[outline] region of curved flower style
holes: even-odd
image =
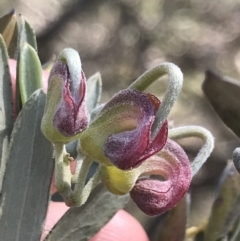
[[[102,180],[106,185],[109,191],[120,196],[130,191],[131,196],[133,200],[143,212],[149,215],[158,215],[168,210],[174,206],[180,201],[187,191],[192,179],[190,162],[184,150],[175,142],[169,139],[163,149],[155,155],[150,157],[137,168],[127,171],[123,171],[114,167],[102,167],[101,174]],[[160,175],[164,180],[148,178],[139,178],[140,176],[153,175]]]
[[[143,161],[163,148],[166,142],[168,130],[167,126],[167,122],[166,120],[154,139],[151,139],[151,128],[155,119],[155,115],[160,105],[160,101],[155,96],[134,90],[127,89],[119,92],[108,102],[100,112],[95,120],[90,125],[80,136],[81,150],[93,159],[105,165],[109,166],[113,165],[123,170],[128,170],[139,166]]]
[[[49,140],[54,143],[66,143],[77,138],[79,133],[83,131],[87,127],[88,121],[88,116],[85,102],[86,96],[86,79],[83,71],[81,67],[81,62],[78,53],[72,49],[65,49],[59,56],[58,61],[54,65],[49,76],[47,96],[47,101],[44,114],[42,121],[42,131]]]

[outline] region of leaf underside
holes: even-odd
[[[20,28],[19,35],[19,41],[18,45],[20,49],[25,42],[29,44],[31,46],[37,51],[37,46],[36,37],[34,32],[32,28],[28,22],[27,22],[25,18],[21,16],[19,22],[19,30]]]
[[[203,91],[207,98],[210,102],[214,109],[225,124],[240,138],[240,111],[239,107],[240,105],[240,99],[239,95],[240,91],[240,82],[236,80],[227,77],[223,77],[211,71],[207,71],[205,75],[205,79],[202,86]]]
[[[11,80],[8,63],[7,51],[2,37],[0,34],[0,147],[1,145],[0,152],[0,191],[6,163],[6,159],[8,155],[8,151],[9,147],[10,137],[13,127],[14,122],[13,109],[12,95]]]
[[[33,241],[40,240],[40,238],[49,200],[49,192],[54,164],[52,160],[52,156],[53,150],[52,145],[43,135],[41,131],[40,126],[45,104],[45,94],[41,91],[37,91],[28,100],[18,117],[15,123],[11,139],[10,148],[10,153],[7,162],[6,171],[4,177],[2,191],[0,198],[0,240],[9,241]]]
[[[129,195],[119,196],[114,195],[107,191],[105,187],[102,184],[97,186],[91,194],[86,204],[80,207],[74,208],[70,208],[65,214],[59,221],[45,240],[52,241],[64,241],[68,240],[75,241],[87,241],[99,231],[113,216],[119,209],[123,208],[129,199]]]
[[[86,103],[87,107],[89,113],[91,113],[94,108],[96,108],[96,107],[100,100],[102,91],[102,84],[101,77],[100,73],[96,73],[87,80],[87,99]]]
[[[17,17],[14,11],[12,11],[0,18],[0,33],[2,34],[8,49],[8,54],[10,58],[16,58],[17,50],[17,46],[18,30]]]
[[[42,88],[42,73],[41,64],[38,56],[37,53],[33,47],[27,43],[25,43],[21,48],[19,54],[19,60],[17,66],[18,75],[17,76],[17,80],[19,87],[22,105],[24,105],[27,100],[31,95],[33,92],[40,88]]]

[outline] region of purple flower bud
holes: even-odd
[[[165,180],[163,181],[149,178],[139,179],[133,188],[130,193],[133,200],[141,210],[145,213],[149,215],[158,215],[165,212],[173,207],[180,201],[187,191],[191,182],[192,175],[191,174],[191,168],[189,160],[186,154],[182,148],[175,142],[169,139],[168,139],[167,143],[164,148],[158,154],[153,156],[148,159],[146,164],[145,170],[145,174],[157,174],[162,176]]]
[[[44,134],[53,143],[61,142],[66,143],[78,138],[78,134],[86,128],[88,123],[88,115],[85,101],[86,97],[86,79],[81,64],[80,58],[78,52],[72,49],[65,49],[59,56],[50,73],[48,82],[47,99],[46,105],[41,127]]]
[[[166,120],[158,134],[152,141],[151,136],[151,128],[154,121],[156,112],[160,105],[160,101],[155,96],[134,90],[127,89],[119,92],[106,104],[92,124],[80,136],[81,147],[83,151],[93,159],[107,165],[114,165],[120,169],[127,170],[137,167],[150,156],[162,149],[166,143],[168,131]]]
[[[139,108],[139,113],[133,113],[135,119],[138,123],[135,129],[132,130],[110,135],[107,140],[106,144],[104,146],[104,150],[105,156],[109,158],[112,163],[117,167],[123,170],[134,168],[138,166],[145,160],[150,156],[162,149],[166,142],[168,133],[167,122],[165,122],[155,139],[151,141],[151,128],[154,121],[155,116],[156,112],[160,105],[160,101],[156,97],[152,95],[139,92],[135,90],[127,90],[121,92],[106,105],[105,108],[110,108],[115,107],[116,103],[124,103],[126,100],[131,103],[131,105]]]
[[[71,78],[68,67],[64,62],[58,61],[54,66],[51,72],[50,77],[56,75],[60,75],[62,79],[63,83],[62,88],[62,94],[61,99],[57,107],[53,117],[53,124],[55,128],[65,136],[73,136],[83,131],[87,126],[88,120],[86,106],[85,102],[86,84],[86,78],[83,71],[81,71],[81,75],[78,83],[74,83]]]

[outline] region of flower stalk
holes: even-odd
[[[70,163],[69,156],[66,151],[65,146],[66,145],[59,143],[61,144],[56,144],[54,145],[55,153],[55,184],[58,191],[62,196],[65,200],[71,193],[71,176]]]

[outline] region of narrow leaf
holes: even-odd
[[[129,199],[128,195],[121,196],[117,196],[110,193],[106,189],[103,185],[98,185],[94,190],[90,196],[86,204],[81,207],[74,208],[70,208],[65,214],[59,221],[48,236],[47,236],[46,240],[51,241],[64,241],[68,240],[75,241],[87,241],[101,229],[113,216],[119,209],[123,208]]]
[[[0,34],[2,34],[4,40],[8,50],[8,54],[10,58],[15,58],[16,60],[17,49],[18,31],[17,17],[14,10],[12,10],[12,11],[0,18]]]
[[[14,15],[13,18],[15,17],[16,22],[14,26],[14,30],[12,35],[11,40],[9,43],[8,48],[8,54],[9,58],[16,59],[17,59],[18,41],[18,26],[16,18],[16,15]]]
[[[24,105],[27,100],[32,94],[35,91],[40,88],[42,88],[42,73],[41,64],[38,56],[36,52],[33,47],[32,48],[29,44],[25,43],[21,49],[20,52],[17,68],[18,75],[17,76],[17,82],[19,86],[20,93],[22,105]]]
[[[45,217],[49,199],[49,192],[54,164],[52,160],[52,156],[53,150],[52,145],[43,135],[40,128],[41,121],[43,114],[45,102],[45,94],[39,90],[31,96],[19,115],[14,126],[11,141],[10,153],[8,159],[6,170],[3,182],[2,193],[0,199],[0,211],[1,215],[0,222],[0,240],[9,241],[36,241],[40,239],[42,228]]]
[[[8,63],[7,50],[3,39],[1,35],[0,36],[0,125],[1,129],[0,134],[0,141],[1,145],[0,152],[0,189],[1,191],[2,182],[6,164],[6,160],[7,160],[10,137],[13,127],[14,122],[13,109],[12,91],[11,84],[11,80]]]
[[[86,102],[88,111],[90,114],[95,107],[96,109],[96,107],[100,100],[102,91],[102,82],[100,73],[96,73],[90,77],[87,81],[87,100]]]
[[[0,33],[2,34],[7,27],[8,25],[12,20],[12,18],[15,13],[15,11],[13,10],[9,12],[9,13],[5,15],[0,18]]]
[[[7,24],[4,29],[3,28],[0,32],[2,35],[4,39],[6,46],[9,47],[11,41],[14,34],[15,28],[16,30],[17,22],[17,18],[13,11],[9,14],[4,16],[6,21],[5,21],[2,19],[0,19],[0,29],[5,26],[2,25],[1,27],[1,21],[6,22],[4,23],[8,23]]]
[[[185,196],[177,205],[177,206],[172,209],[168,212],[163,224],[161,227],[161,230],[158,236],[157,241],[183,241],[185,236],[185,232],[187,219],[187,215],[189,202],[187,195],[185,195]]]
[[[19,37],[18,48],[20,49],[25,42],[26,42],[30,45],[37,51],[37,46],[36,37],[34,32],[32,28],[28,22],[27,22],[25,18],[21,16],[19,22]]]
[[[240,102],[240,95],[239,97],[240,89],[240,82],[236,80],[227,77],[223,77],[211,71],[207,71],[205,77],[202,87],[204,93],[217,113],[225,124],[240,138],[240,108],[239,110]]]
[[[240,213],[240,204],[239,206],[240,198],[240,176],[234,167],[233,163],[229,163],[225,169],[222,175],[220,182],[220,187],[219,192],[213,204],[211,214],[209,218],[208,223],[204,237],[204,241],[212,241],[221,240],[228,235]]]

